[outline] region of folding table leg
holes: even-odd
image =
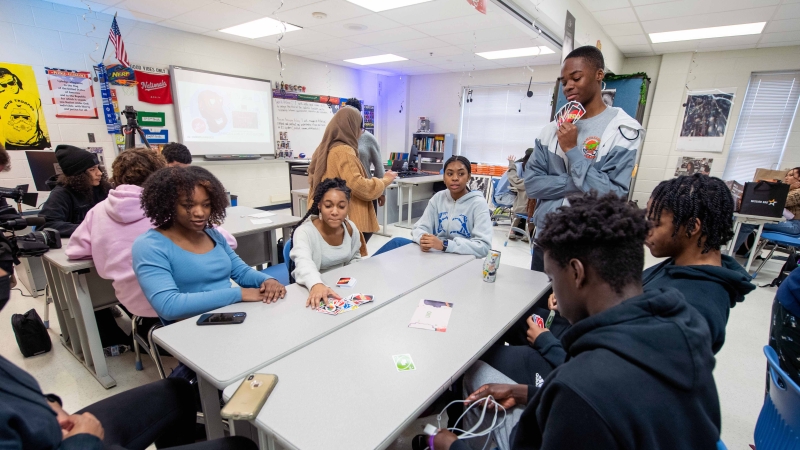
[[[219,394],[217,388],[198,374],[198,382],[201,402],[205,419],[206,432],[209,440],[216,439],[224,437],[223,425],[220,411]]]

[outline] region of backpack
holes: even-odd
[[[52,347],[51,340],[42,320],[34,308],[23,314],[13,314],[11,320],[14,333],[20,350],[25,358],[45,353],[50,351]]]
[[[779,287],[784,280],[788,277],[790,273],[798,267],[798,258],[797,254],[794,250],[787,256],[787,260],[781,269],[778,276],[769,284],[761,286],[759,287]]]

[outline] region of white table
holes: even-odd
[[[254,422],[261,434],[262,448],[272,448],[273,439],[286,447],[306,450],[365,449],[385,448],[492,345],[549,288],[550,283],[543,273],[501,265],[495,283],[483,283],[481,273],[483,260],[475,260],[408,294],[364,318],[258,371],[277,375],[280,381]],[[408,324],[421,298],[453,302],[454,306],[447,330],[443,333],[411,328]],[[415,371],[397,372],[392,355],[410,354],[416,367]],[[240,383],[234,383],[225,390],[224,399],[231,397]]]
[[[413,227],[412,220],[413,190],[414,186],[444,181],[442,175],[431,175],[429,176],[422,176],[403,178],[397,177],[394,182],[398,185],[398,209],[399,213],[397,225],[405,228],[409,228]],[[408,188],[408,204],[407,209],[408,215],[406,223],[404,225],[402,220],[403,198],[403,188]]]
[[[109,375],[105,360],[94,314],[94,310],[102,309],[118,303],[111,281],[101,278],[95,270],[92,259],[69,260],[64,252],[70,239],[66,238],[62,240],[62,248],[50,250],[41,257],[62,334],[61,342],[89,371],[106,389],[116,385],[116,381]],[[285,232],[300,219],[296,217],[278,214],[268,217],[273,223],[256,225],[251,222],[247,215],[264,211],[240,206],[227,208],[227,216],[223,227],[237,239],[237,254],[249,265],[259,265],[266,261],[278,262],[276,229],[283,228]]]
[[[213,438],[222,436],[217,389],[222,389],[251,372],[280,359],[321,338],[379,309],[409,292],[475,259],[471,256],[448,254],[437,252],[423,253],[416,244],[411,244],[375,257],[327,272],[322,277],[326,284],[333,286],[340,277],[354,277],[357,281],[355,287],[336,289],[344,296],[353,293],[374,294],[374,302],[338,316],[329,316],[304,307],[309,291],[296,284],[288,286],[286,297],[274,304],[252,303],[239,303],[214,310],[218,312],[244,311],[248,315],[243,324],[232,326],[197,326],[195,317],[155,330],[154,335],[155,342],[197,373],[209,437]]]
[[[734,246],[741,228],[741,224],[747,224],[758,225],[755,243],[756,249],[757,247],[765,224],[772,223],[778,223],[786,221],[784,217],[771,217],[748,215],[738,213],[734,213],[735,222],[734,225],[734,235],[730,243],[730,246],[728,250],[728,255],[733,256],[736,250]],[[752,263],[756,255],[756,251],[751,251],[745,269],[749,272]]]

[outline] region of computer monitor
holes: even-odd
[[[408,165],[409,169],[410,169],[417,166],[418,153],[419,153],[417,146],[413,143],[410,150],[409,159],[409,163]]]
[[[61,173],[54,151],[26,151],[26,155],[37,191],[50,191],[51,189],[46,183],[49,178]]]

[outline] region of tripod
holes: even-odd
[[[138,132],[141,141],[147,148],[151,148],[143,131],[139,125],[137,119],[137,111],[132,106],[128,105],[121,113],[127,118],[127,124],[122,127],[122,131],[125,138],[125,150],[135,148],[135,132]]]

